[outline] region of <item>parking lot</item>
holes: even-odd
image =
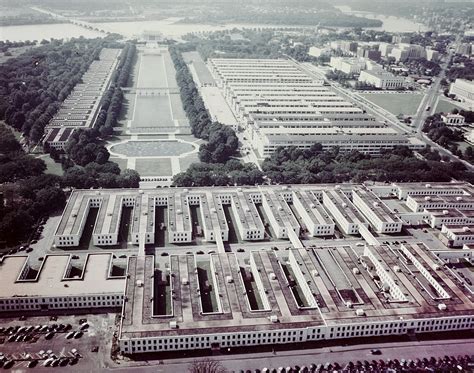
[[[110,365],[110,356],[112,337],[115,330],[115,314],[109,314],[93,315],[89,314],[82,316],[58,316],[52,318],[48,316],[30,317],[23,320],[16,318],[6,318],[2,320],[2,325],[0,329],[0,364],[3,368],[19,370],[28,369],[43,371],[49,371],[57,367],[62,370],[66,369],[70,371],[97,371],[98,367]]]

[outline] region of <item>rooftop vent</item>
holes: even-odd
[[[431,188],[431,184],[426,184],[425,187],[427,188]]]
[[[272,323],[277,323],[278,321],[278,317],[275,315],[271,315],[269,318]]]
[[[442,211],[443,215],[448,215],[449,213],[449,211],[448,210],[444,210]]]
[[[171,329],[177,329],[178,327],[177,322],[175,321],[170,321],[169,325]]]
[[[442,303],[441,302],[438,306],[438,309],[441,311],[445,311],[447,308],[446,304]]]
[[[429,196],[425,196],[424,200],[426,201],[430,201],[431,199],[431,197]]]
[[[461,196],[457,196],[456,199],[456,201],[462,201],[463,198]]]
[[[143,287],[143,281],[141,280],[137,280],[136,283],[137,287]]]
[[[189,283],[189,282],[187,278],[182,278],[181,283],[183,285],[188,285]]]
[[[365,316],[365,311],[362,309],[357,309],[355,313],[356,313],[357,316]]]

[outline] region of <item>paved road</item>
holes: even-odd
[[[448,341],[436,341],[406,342],[370,345],[362,345],[316,349],[277,352],[274,356],[271,352],[265,353],[251,353],[240,355],[225,355],[216,357],[230,372],[250,369],[274,368],[298,365],[323,364],[327,362],[337,362],[343,365],[350,361],[380,359],[413,359],[427,357],[442,357],[446,355],[456,356],[470,354],[474,351],[474,339],[463,339]],[[165,361],[161,366],[156,362],[142,362],[138,365],[133,365],[133,371],[152,372],[186,372],[192,358],[185,358],[174,361]],[[130,365],[122,367],[108,367],[113,371],[126,372],[130,371]],[[378,348],[382,349],[382,355],[376,356],[370,354],[371,348]]]

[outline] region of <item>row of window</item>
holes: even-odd
[[[303,330],[255,333],[242,335],[238,334],[220,336],[188,337],[183,337],[174,339],[148,340],[142,340],[122,341],[125,350],[133,353],[138,352],[166,350],[180,350],[194,348],[209,348],[213,343],[217,343],[221,346],[235,346],[267,344],[300,342],[325,338],[320,329],[313,329],[312,331],[308,331],[305,338]],[[407,332],[407,327],[414,327],[414,321],[411,324],[405,323],[376,324],[338,327],[335,333],[332,327],[327,338],[344,338],[362,336],[397,334],[403,334]],[[432,320],[424,321],[415,329],[419,332],[451,330],[456,329],[465,329],[474,327],[474,320],[466,318],[455,320]],[[427,323],[426,327],[423,323]]]

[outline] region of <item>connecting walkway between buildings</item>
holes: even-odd
[[[367,226],[360,224],[359,227],[359,232],[364,240],[366,241],[368,245],[374,246],[378,246],[381,244],[380,243],[372,234]]]

